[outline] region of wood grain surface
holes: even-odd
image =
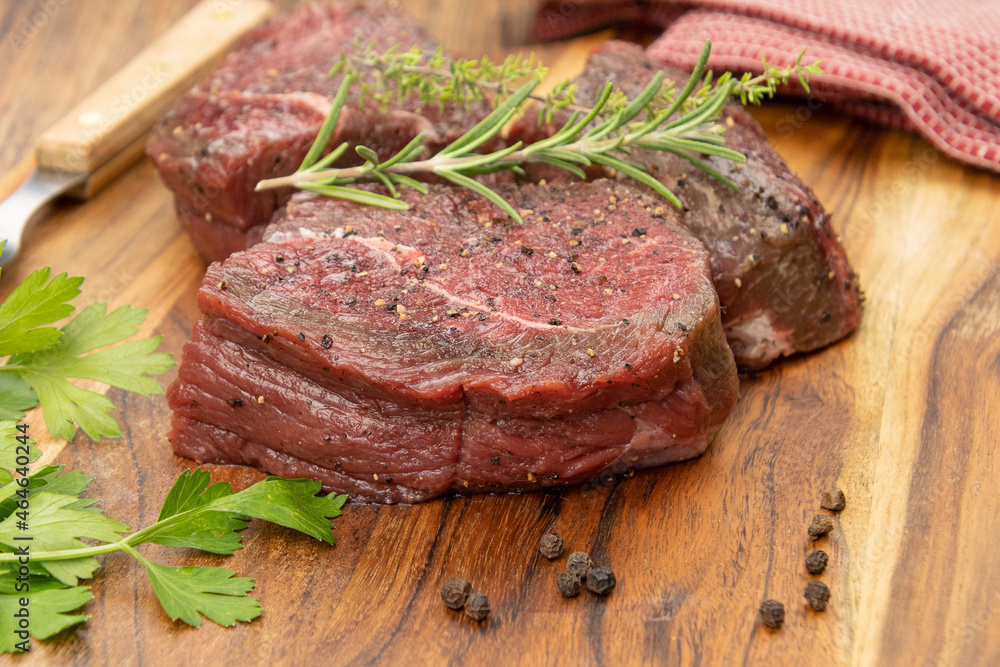
[[[673,664],[1000,665],[1000,271],[1000,179],[949,161],[916,136],[850,120],[816,103],[789,100],[754,112],[789,163],[826,203],[868,294],[865,319],[858,333],[840,345],[741,380],[742,400],[706,455],[697,460],[561,493],[458,498],[412,507],[349,506],[336,526],[337,547],[255,522],[244,535],[247,548],[229,559],[150,546],[143,549],[169,563],[222,564],[256,578],[263,618],[231,629],[170,624],[136,563],[123,555],[105,557],[85,611],[93,616],[82,630],[35,646],[30,655],[0,661],[28,664],[393,664]],[[173,214],[171,198],[148,162],[141,162],[84,206],[63,206],[28,234],[23,255],[3,275],[0,296],[40,265],[87,277],[82,299],[149,307],[145,332],[163,334],[165,350],[178,354],[196,318],[195,293],[203,268]],[[109,0],[0,1],[0,173],[13,169],[41,133],[190,8],[195,0],[149,2]],[[127,437],[95,443],[81,434],[70,443],[45,441],[46,459],[94,474],[92,490],[109,514],[137,527],[154,521],[166,489],[190,461],[174,457],[165,439],[170,414],[161,395],[149,399],[110,392]],[[524,48],[533,1],[406,0],[434,34],[458,54],[501,53]],[[537,538],[552,528],[618,574],[619,586],[606,600],[588,594],[564,601],[554,586],[560,566],[537,556]],[[445,608],[437,595],[443,580],[464,575],[489,596],[494,613],[480,626]],[[830,608],[822,615],[809,610],[801,594],[810,580],[802,561],[813,545],[829,551]],[[830,536],[812,544],[805,533],[822,491],[837,485],[847,492],[848,504]],[[788,618],[780,631],[762,626],[756,607],[768,597],[784,601]],[[242,488],[262,476],[248,469],[212,467],[213,476]],[[566,45],[537,48],[550,62],[558,59]],[[563,68],[583,65],[579,47],[564,58]],[[32,413],[32,434],[43,432],[42,419]]]

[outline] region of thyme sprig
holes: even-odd
[[[546,163],[585,178],[584,168],[597,164],[613,169],[647,186],[680,208],[682,203],[668,188],[646,172],[643,166],[629,159],[631,149],[644,149],[669,152],[682,157],[735,190],[737,186],[699,157],[713,156],[744,163],[747,157],[724,145],[723,127],[717,123],[722,107],[733,94],[750,103],[758,103],[795,75],[807,90],[810,76],[821,72],[817,64],[801,66],[801,55],[793,68],[776,68],[765,61],[763,75],[746,74],[738,79],[728,72],[715,79],[705,71],[711,45],[707,42],[685,87],[677,94],[659,71],[639,95],[630,100],[610,82],[604,83],[592,107],[573,109],[567,122],[551,137],[526,145],[521,142],[487,154],[475,152],[501,132],[532,95],[540,80],[534,75],[498,103],[492,112],[464,135],[430,158],[422,159],[424,135],[419,135],[386,162],[381,162],[374,150],[362,145],[354,149],[365,162],[357,167],[332,169],[327,168],[350,148],[345,141],[324,157],[320,157],[331,138],[351,87],[358,82],[358,75],[345,67],[352,59],[345,57],[334,71],[345,75],[326,121],[298,171],[289,176],[261,181],[255,188],[259,191],[289,186],[355,202],[402,211],[410,206],[399,198],[398,188],[405,186],[426,194],[428,188],[413,177],[419,174],[433,174],[475,192],[493,202],[519,223],[523,222],[519,213],[495,192],[473,177],[503,170],[523,174],[522,164]],[[433,93],[435,86],[420,82],[420,72],[410,72],[395,79],[401,83],[397,96],[446,94],[457,100],[460,88],[455,86]],[[348,186],[363,181],[378,181],[387,188],[389,196]],[[463,81],[475,79],[470,68],[459,77]],[[439,67],[441,55],[430,66]],[[397,66],[402,67],[424,67],[420,64]]]
[[[425,105],[443,108],[450,103],[460,104],[468,111],[475,103],[488,102],[497,105],[509,98],[525,80],[543,81],[548,71],[534,56],[510,55],[503,62],[495,63],[486,56],[479,59],[449,59],[439,46],[431,54],[417,47],[401,52],[396,45],[379,54],[373,41],[364,46],[358,39],[353,53],[343,53],[330,72],[331,77],[343,73],[359,83],[358,101],[362,109],[369,99],[384,110],[415,95]],[[546,95],[530,95],[550,120],[555,111],[563,109],[588,111],[575,102],[576,85],[565,81]]]
[[[354,53],[342,53],[330,73],[331,77],[342,73],[359,81],[359,105],[371,98],[383,111],[415,94],[424,105],[442,108],[449,103],[459,103],[468,110],[474,104],[492,99],[494,105],[500,104],[514,92],[519,84],[529,79],[543,80],[548,71],[534,56],[510,55],[501,63],[493,63],[487,56],[480,59],[449,59],[440,47],[429,53],[415,46],[404,52],[395,46],[382,53],[378,52],[374,40],[364,44],[360,38],[354,42]],[[817,63],[803,66],[804,48],[792,67],[782,68],[772,65],[763,56],[763,74],[744,73],[733,91],[745,103],[759,104],[762,98],[773,96],[778,84],[786,85],[794,76],[808,93],[810,75],[822,73]],[[579,111],[586,114],[591,108],[578,103],[576,83],[564,80],[544,95],[530,94],[528,98],[538,102],[538,124],[551,123],[558,111]],[[680,108],[688,112],[711,98],[717,84],[709,71],[701,86],[692,92]],[[666,81],[649,104],[654,108],[666,108],[675,101],[674,81]],[[628,104],[627,95],[616,89],[606,105],[604,113],[618,112]]]

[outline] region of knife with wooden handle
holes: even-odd
[[[34,149],[35,167],[16,191],[0,203],[0,238],[8,241],[0,259],[0,266],[9,262],[18,252],[23,231],[52,200],[64,196],[87,200],[140,157],[150,128],[172,103],[202,78],[241,37],[275,12],[268,0],[203,0],[163,34],[41,136]]]

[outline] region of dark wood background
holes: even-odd
[[[841,345],[742,380],[742,401],[706,455],[698,460],[562,493],[460,498],[411,507],[349,506],[337,525],[334,549],[272,526],[254,524],[245,534],[246,550],[228,559],[144,546],[151,555],[171,563],[221,563],[255,579],[265,613],[259,621],[227,630],[209,623],[199,630],[168,622],[137,564],[124,555],[105,557],[86,610],[93,617],[81,631],[35,647],[19,664],[836,664],[1000,664],[1000,538],[997,533],[1000,492],[1000,229],[998,177],[950,162],[915,135],[885,130],[789,100],[756,112],[779,150],[825,202],[868,293],[866,319],[857,334]],[[87,277],[83,299],[150,307],[145,332],[165,335],[164,349],[178,354],[196,318],[195,291],[203,269],[174,217],[170,196],[145,161],[85,206],[64,207],[30,233],[24,255],[4,274],[0,296],[40,265]],[[15,183],[34,138],[185,12],[195,1],[5,0],[0,5],[0,168],[4,193]],[[68,444],[41,437],[46,458],[93,474],[92,491],[110,514],[138,527],[154,520],[164,493],[188,461],[173,456],[165,439],[170,414],[161,396],[147,399],[110,392],[127,437],[96,443],[81,435]],[[567,72],[582,65],[585,44],[525,47],[534,1],[406,0],[408,6],[454,54],[472,55],[532,48]],[[560,566],[537,556],[537,537],[550,528],[616,571],[620,585],[609,598],[561,599],[553,583]],[[824,488],[844,487],[849,501],[831,536],[816,544],[830,553],[831,606],[823,615],[809,611],[804,602],[806,530]],[[437,595],[443,580],[463,575],[490,596],[494,614],[479,626],[444,608]],[[756,606],[767,596],[785,602],[788,621],[778,632],[760,625]],[[247,469],[213,468],[213,476],[244,487],[261,476]],[[31,414],[32,433],[41,436],[42,420]]]

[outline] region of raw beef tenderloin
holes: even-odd
[[[600,182],[502,188],[500,193],[527,218],[522,227],[478,195],[437,185],[428,196],[405,192],[410,211],[388,211],[300,193],[289,202],[284,220],[268,229],[266,241],[210,267],[198,297],[204,317],[185,349],[179,375],[167,394],[175,415],[170,439],[176,452],[200,461],[252,464],[276,474],[318,478],[329,489],[380,502],[418,502],[446,494],[535,489],[693,457],[703,452],[738,398],[735,363],[726,343],[705,247],[679,225],[676,211],[657,212],[660,202],[623,183]]]

